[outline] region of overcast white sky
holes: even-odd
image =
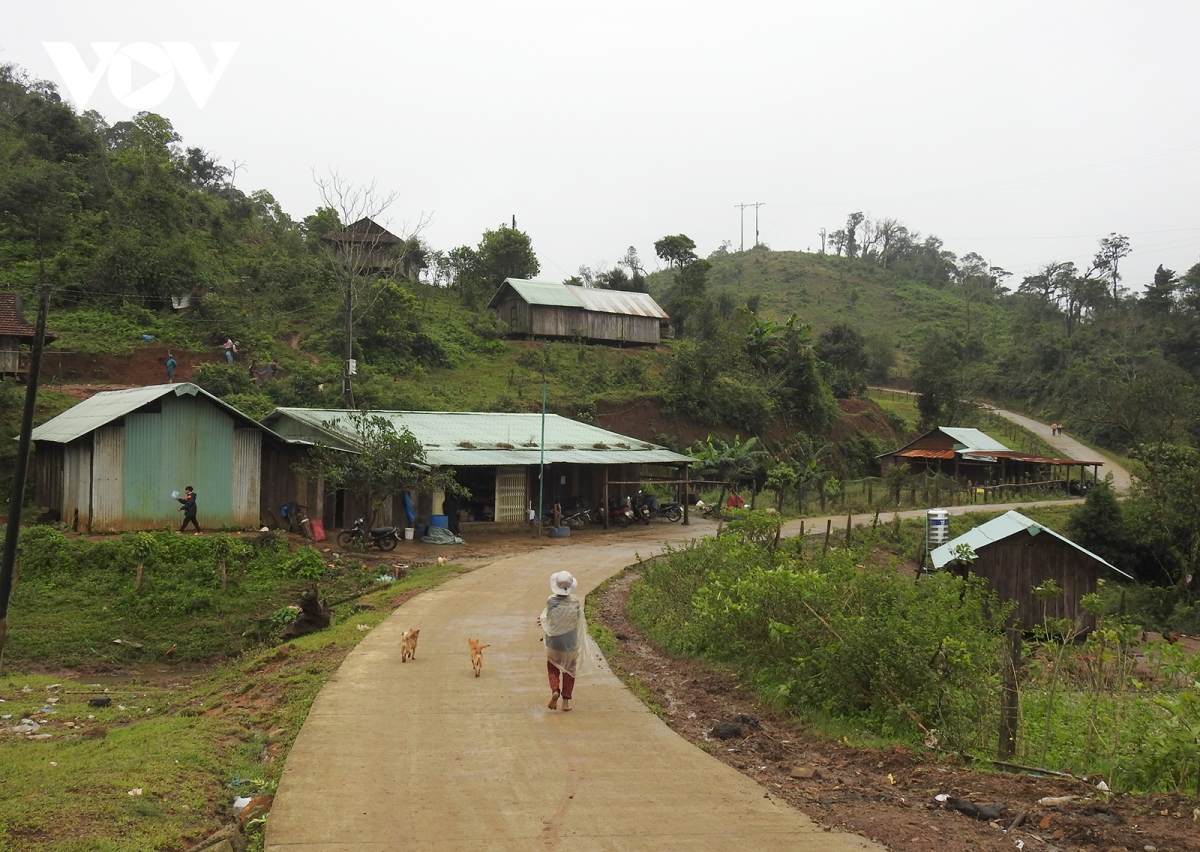
[[[170,118],[186,145],[206,148],[228,166],[243,162],[235,183],[246,192],[265,188],[298,220],[321,204],[311,173],[336,169],[345,178],[399,193],[384,221],[394,230],[432,214],[424,236],[435,249],[477,243],[483,231],[512,219],[531,236],[546,278],[568,278],[581,265],[613,264],[631,244],[653,270],[653,241],[667,234],[687,233],[705,255],[724,241],[741,242],[739,203],[759,202],[760,239],[775,249],[818,250],[820,229],[837,230],[851,211],[898,219],[961,255],[973,250],[1014,273],[1010,286],[1048,261],[1071,260],[1086,268],[1100,238],[1114,231],[1129,236],[1134,252],[1122,265],[1127,286],[1142,288],[1160,263],[1181,273],[1200,261],[1200,51],[1200,4],[1193,2],[707,2],[452,2],[264,3],[60,2],[52,15],[40,4],[9,5],[0,35],[0,61],[16,62],[35,76],[67,83],[43,43],[70,42],[89,70],[97,65],[91,42],[192,43],[210,70],[218,62],[210,42],[236,42],[237,50],[200,109],[179,75],[156,111]],[[121,80],[106,72],[85,104],[115,122],[136,112],[120,100]],[[133,94],[160,75],[134,63]],[[753,209],[746,211],[745,245],[753,244]]]

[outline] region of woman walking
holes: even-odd
[[[546,607],[537,621],[544,631],[544,641],[547,657],[547,667],[551,696],[548,706],[551,710],[557,709],[561,697],[563,710],[569,712],[579,657],[584,645],[586,630],[582,602],[572,594],[577,586],[577,580],[568,571],[561,571],[551,575],[550,582],[552,594],[548,599]]]

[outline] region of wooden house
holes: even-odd
[[[392,270],[400,261],[398,249],[405,241],[368,218],[364,218],[341,230],[323,235],[322,239],[333,245],[336,259],[347,269],[355,274]]]
[[[669,324],[669,317],[649,294],[574,286],[559,282],[508,278],[501,286],[488,305],[496,313],[503,333],[510,336],[562,338],[594,342],[639,345],[657,345],[663,337],[663,328]]]
[[[177,526],[181,520],[173,494],[192,484],[198,496],[199,522],[204,529],[260,527],[264,508],[261,487],[264,447],[273,448],[284,443],[260,424],[194,384],[183,382],[99,393],[34,429],[36,503],[58,512],[61,518],[78,532],[115,532]]]
[[[30,346],[36,338],[36,327],[24,320],[20,295],[13,293],[0,293],[0,376],[4,375],[22,377],[27,373],[29,365],[29,354],[21,350],[22,345]],[[57,335],[47,332],[44,337],[44,342],[50,342],[57,339]]]
[[[456,481],[471,491],[471,496],[460,501],[460,520],[491,523],[525,523],[530,509],[537,510],[540,498],[546,516],[555,502],[567,507],[576,497],[589,507],[602,504],[606,498],[630,495],[651,468],[673,472],[673,480],[684,480],[693,459],[649,443],[553,414],[515,413],[371,411],[389,421],[396,430],[407,428],[420,443],[430,465],[454,470]],[[275,433],[300,447],[317,443],[355,451],[355,434],[350,411],[279,408],[262,421]],[[334,491],[318,495],[319,486],[307,485],[309,516],[322,518],[328,530],[348,524],[367,511],[352,492]],[[410,495],[416,521],[427,522],[430,516],[442,513],[444,494]],[[412,525],[401,495],[393,495],[377,520],[408,526]],[[544,487],[539,496],[539,473],[544,466]]]
[[[948,569],[964,576],[969,572],[986,580],[989,588],[1004,601],[1016,601],[1015,619],[1026,631],[1044,623],[1046,618],[1069,619],[1089,630],[1095,627],[1095,618],[1083,610],[1079,602],[1083,597],[1096,591],[1100,574],[1111,573],[1132,581],[1131,576],[1077,544],[1015,511],[1010,511],[957,537],[930,553],[935,569]],[[1033,595],[1033,588],[1053,579],[1063,591],[1062,595],[1044,602]],[[969,565],[957,559],[958,550],[965,544],[976,557]]]
[[[977,429],[956,427],[937,427],[899,449],[879,456],[882,476],[897,465],[905,465],[914,473],[936,473],[975,485],[998,485],[1060,479],[1066,481],[1071,467],[1080,466],[1080,480],[1087,479],[1087,468],[1092,468],[1092,478],[1098,480],[1098,468],[1104,463],[1099,461],[1046,457],[1014,451]]]

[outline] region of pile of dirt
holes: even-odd
[[[1200,803],[1180,796],[1137,796],[1103,793],[1092,784],[1070,778],[980,771],[943,754],[900,747],[884,750],[855,748],[816,736],[790,717],[758,701],[731,673],[697,661],[673,658],[649,642],[629,620],[624,607],[636,572],[631,569],[593,598],[596,618],[617,636],[617,651],[607,659],[613,671],[643,683],[670,728],[725,763],[760,783],[768,796],[786,801],[825,827],[854,832],[896,849],[934,848],[942,852],[1037,850],[1180,850],[1200,848],[1196,827]],[[956,799],[987,806],[1000,802],[1005,806],[996,819],[976,819],[953,808]]]
[[[100,391],[160,384],[167,382],[166,361],[169,353],[174,355],[178,365],[174,375],[175,382],[190,381],[194,367],[203,363],[220,363],[224,357],[220,350],[199,353],[169,349],[162,346],[150,346],[137,349],[128,355],[108,355],[56,351],[51,349],[44,353],[40,384],[84,400]]]

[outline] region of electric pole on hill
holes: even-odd
[[[766,204],[763,202],[752,203],[737,204],[733,205],[741,210],[741,224],[740,251],[744,251],[744,210],[748,207],[755,207],[755,246],[759,245],[758,208]]]

